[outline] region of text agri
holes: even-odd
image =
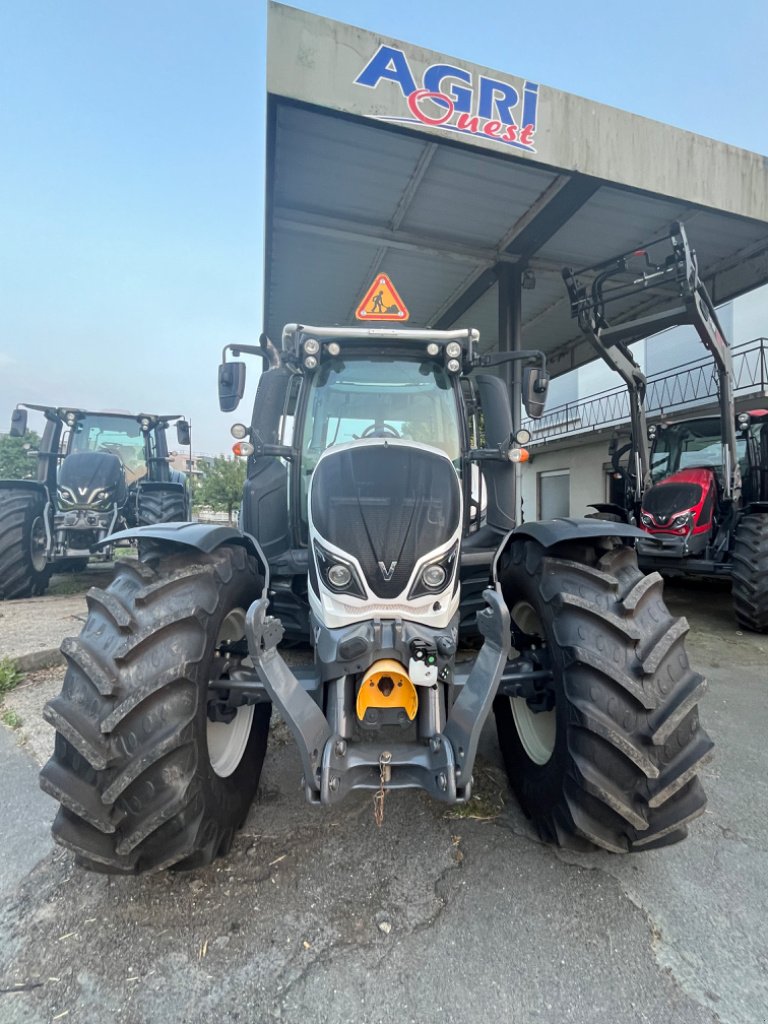
[[[417,121],[429,126],[476,135],[534,152],[538,97],[538,84],[524,82],[522,94],[508,83],[481,75],[475,76],[465,69],[448,64],[433,64],[424,71],[422,86],[418,87],[404,51],[383,44],[356,79],[355,84],[375,89],[382,80],[397,83],[406,101],[412,117],[386,118],[395,121]]]

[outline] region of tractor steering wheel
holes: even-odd
[[[383,422],[380,425],[372,424],[364,430],[361,436],[363,438],[371,437],[384,438],[388,437],[397,438],[401,437],[400,433],[390,424]]]

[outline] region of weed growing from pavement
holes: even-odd
[[[22,720],[18,713],[11,709],[6,709],[2,714],[2,721],[9,729],[18,729],[22,724]]]
[[[12,659],[5,657],[0,660],[0,719],[8,728],[15,729],[22,724],[20,716],[14,711],[3,707],[1,701],[2,696],[16,687],[21,681],[23,676]]]
[[[506,785],[500,773],[490,767],[476,767],[474,773],[474,784],[472,796],[468,802],[454,805],[447,811],[445,816],[452,819],[491,820],[497,819],[504,809]]]
[[[22,674],[18,669],[14,661],[9,658],[5,657],[0,660],[0,694],[6,693],[13,689],[23,678]]]

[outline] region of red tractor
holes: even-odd
[[[632,435],[630,443],[614,451],[611,462],[626,484],[626,499],[623,505],[595,505],[599,516],[635,522],[649,536],[637,543],[638,559],[643,570],[669,576],[731,577],[735,613],[740,625],[755,632],[768,632],[768,409],[735,413],[731,353],[710,298],[699,277],[695,253],[690,249],[683,226],[675,224],[669,236],[591,268],[563,271],[571,302],[571,312],[604,360],[621,374],[628,388]],[[646,382],[627,345],[680,323],[693,325],[715,361],[719,414],[647,426],[644,405]],[[653,288],[665,288],[670,296],[670,308],[650,316],[638,316],[638,294]],[[586,275],[592,276],[591,285],[581,283]]]
[[[731,576],[735,613],[741,625],[756,632],[768,632],[768,409],[744,411],[736,417],[736,486],[731,500],[725,498],[722,460],[723,442],[720,417],[710,416],[650,427],[652,486],[644,492],[637,525],[653,537],[653,541],[638,543],[638,556],[647,571],[657,569],[667,575]]]

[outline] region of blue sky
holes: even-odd
[[[183,413],[192,418],[196,450],[212,453],[229,449],[228,417],[217,412],[215,372],[223,343],[256,341],[262,325],[265,5],[261,0],[7,0],[0,8],[0,288],[0,430],[5,430],[16,401]],[[765,71],[768,21],[761,1],[618,4],[595,0],[586,6],[558,0],[536,4],[481,0],[463,4],[329,0],[300,4],[304,9],[521,76],[753,150],[768,153]]]

